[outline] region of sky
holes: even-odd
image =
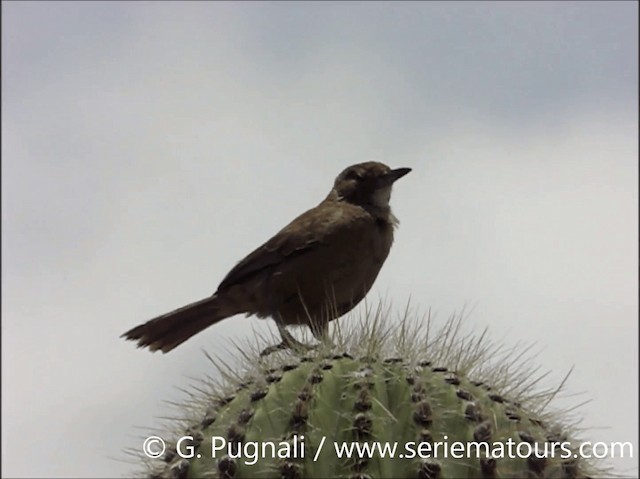
[[[414,170],[395,185],[391,205],[400,222],[393,248],[367,300],[387,297],[400,311],[408,301],[442,319],[473,304],[468,324],[479,332],[485,327],[506,346],[528,341],[541,350],[536,360],[556,385],[570,369],[567,404],[579,404],[587,440],[638,444],[638,4],[610,2],[2,2],[2,476],[7,477],[123,477],[137,469],[122,451],[137,448],[167,410],[166,400],[181,400],[194,379],[212,372],[202,350],[215,354],[256,331],[275,331],[273,322],[235,316],[214,326],[166,355],[152,354],[118,338],[123,332],[152,317],[209,295],[235,263],[327,194],[336,175],[348,165],[371,160]],[[609,458],[607,463],[623,474],[638,475],[636,458]]]

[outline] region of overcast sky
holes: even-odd
[[[590,399],[580,410],[587,440],[633,442],[638,448],[638,6],[631,2],[444,2],[342,3],[2,2],[2,476],[117,477],[134,471],[122,450],[135,447],[168,409],[163,401],[184,398],[180,391],[209,369],[201,349],[215,353],[249,333],[274,329],[270,322],[235,317],[218,324],[166,355],[149,354],[118,338],[122,332],[151,317],[211,294],[233,264],[327,194],[336,175],[347,165],[373,159],[414,171],[395,186],[391,205],[401,222],[393,249],[368,298],[390,297],[400,310],[409,297],[422,310],[432,309],[442,320],[468,303],[476,306],[468,321],[478,332],[486,326],[507,345],[534,341],[542,351],[538,361],[554,385],[575,365],[567,386],[575,404]],[[617,471],[637,475],[636,459],[612,459]]]

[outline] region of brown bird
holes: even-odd
[[[266,349],[263,355],[276,349],[303,345],[295,340],[284,327],[291,325],[308,325],[316,338],[323,339],[326,335],[328,323],[349,311],[361,301],[370,289],[389,253],[398,221],[390,210],[389,203],[393,182],[410,172],[410,168],[391,169],[383,163],[367,162],[348,167],[338,175],[329,194],[320,204],[300,215],[269,240],[242,260],[226,275],[213,295],[153,319],[126,332],[121,337],[136,341],[138,346],[168,352],[199,332],[219,321],[237,314],[256,315],[260,318],[273,317],[283,339],[282,344]]]

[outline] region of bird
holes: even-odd
[[[213,295],[154,318],[127,331],[120,337],[137,342],[137,347],[167,353],[215,323],[238,314],[274,319],[283,342],[262,351],[263,355],[282,349],[306,346],[294,339],[286,326],[308,326],[316,340],[327,338],[328,323],[353,309],[369,292],[390,252],[398,222],[391,210],[389,202],[394,182],[410,172],[411,168],[392,168],[375,160],[348,166],[336,178],[328,195],[316,206],[299,215],[285,227],[235,265],[223,279]]]

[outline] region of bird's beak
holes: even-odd
[[[412,168],[399,168],[389,171],[387,174],[380,178],[380,186],[383,187],[392,185],[395,181],[412,171]]]

